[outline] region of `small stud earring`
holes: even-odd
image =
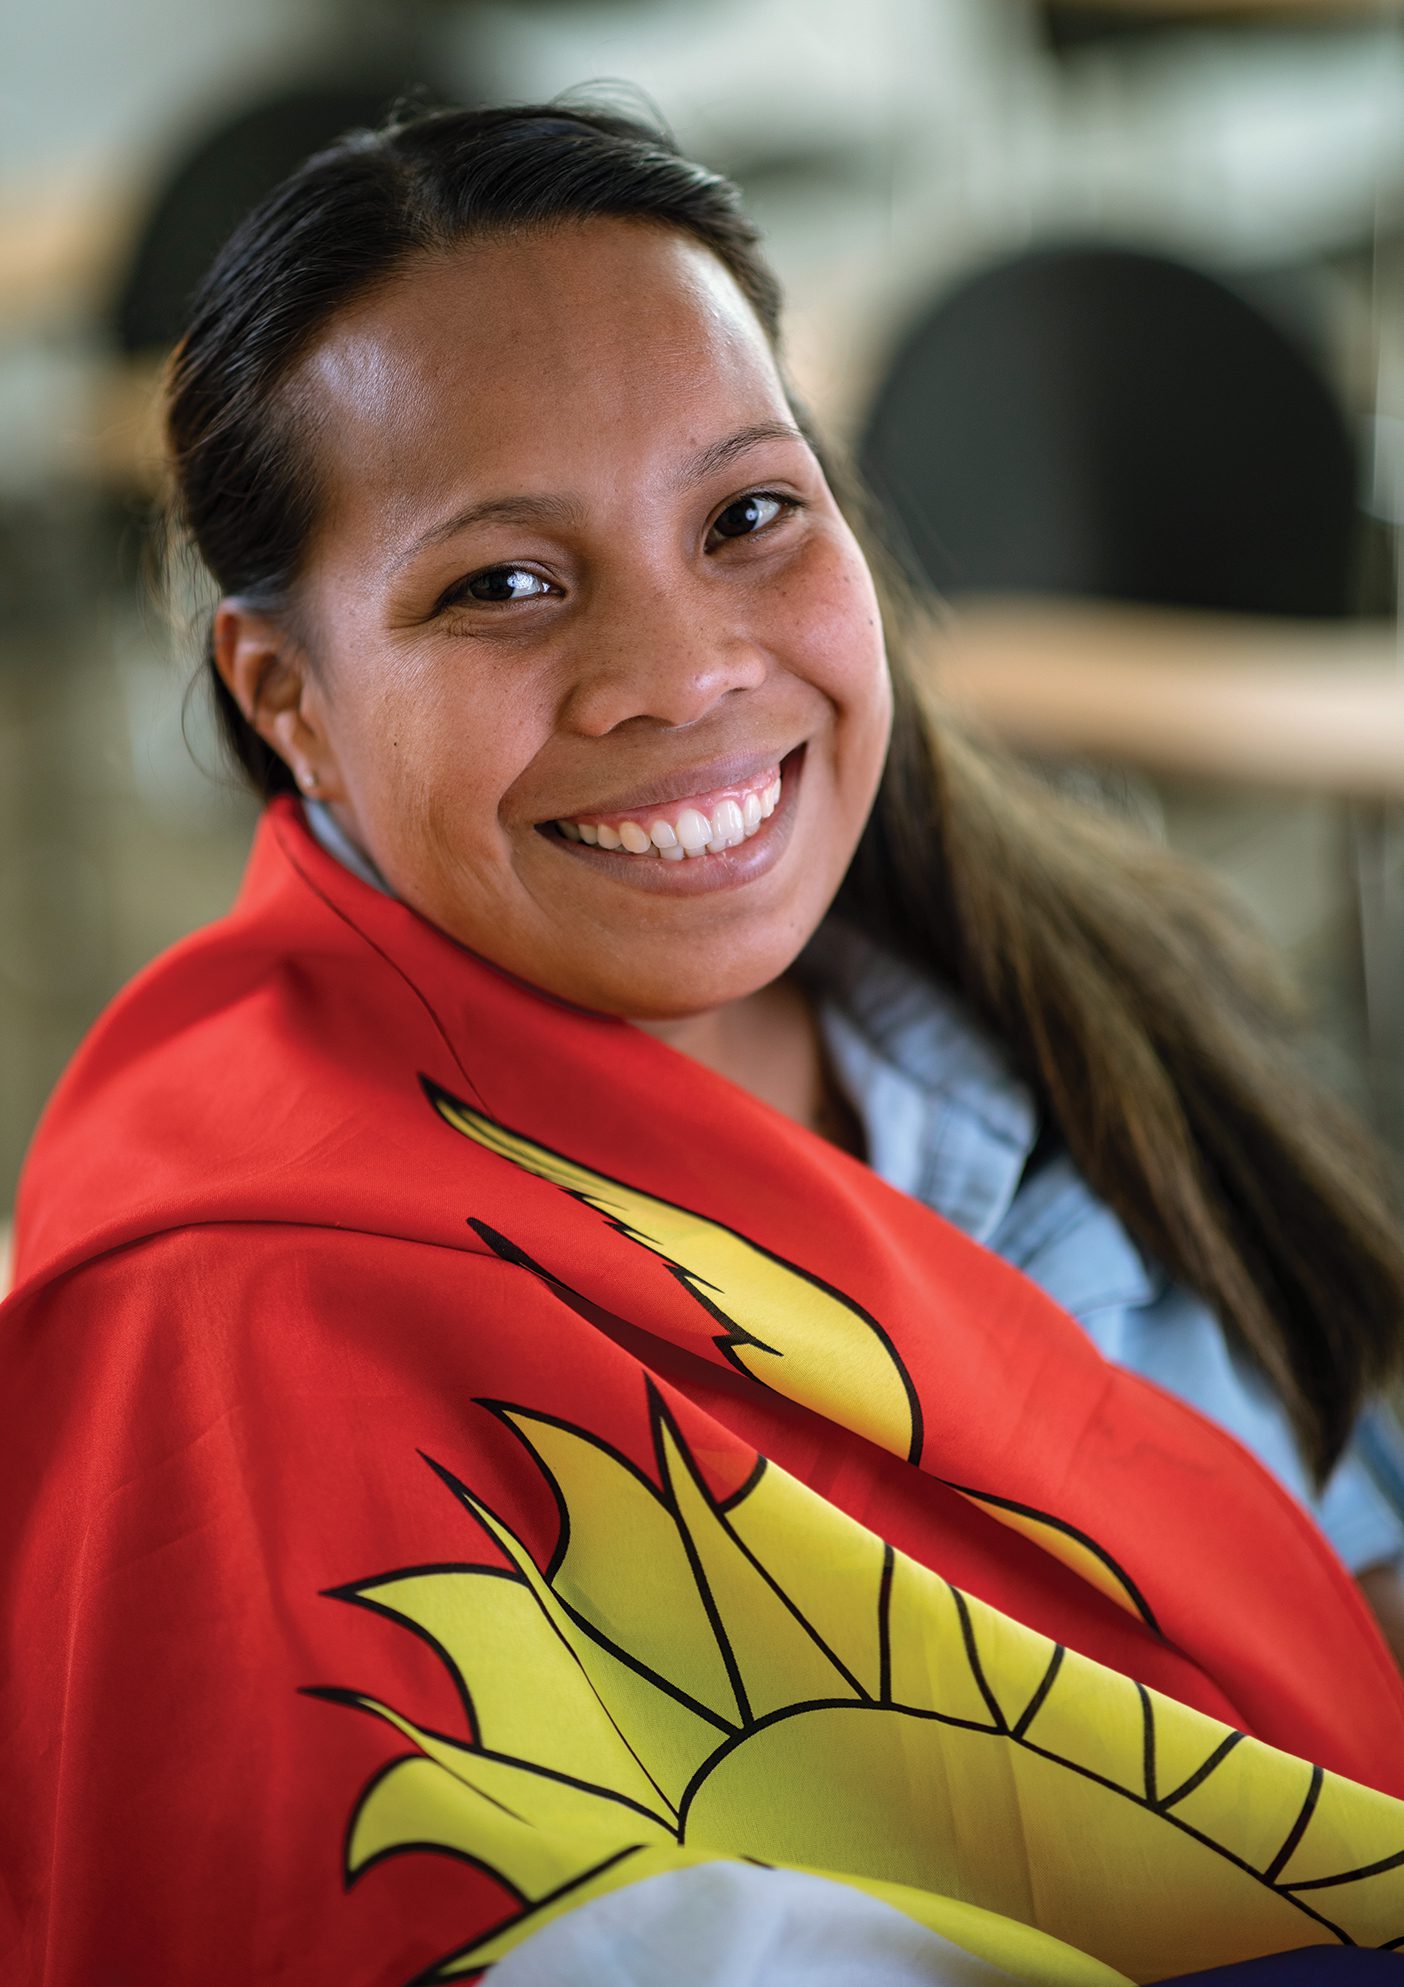
[[[315,789],[318,783],[318,776],[312,768],[303,768],[298,775],[299,781],[304,790],[311,792]]]

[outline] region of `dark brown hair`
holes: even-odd
[[[891,627],[898,720],[879,798],[839,900],[849,919],[963,996],[1044,1100],[1076,1164],[1145,1250],[1202,1296],[1265,1370],[1289,1408],[1308,1461],[1322,1473],[1341,1450],[1364,1392],[1390,1369],[1404,1312],[1404,1257],[1379,1158],[1363,1133],[1301,1074],[1290,1014],[1268,957],[1205,877],[961,735]],[[318,499],[307,446],[288,387],[297,363],[337,312],[420,257],[469,240],[604,217],[653,222],[695,237],[728,268],[778,347],[780,294],[732,184],[679,154],[659,130],[611,111],[551,105],[520,109],[419,111],[349,137],[312,159],[241,224],[205,280],[168,373],[168,433],[178,522],[223,592],[289,614]],[[209,671],[227,744],[259,793],[293,790],[289,769],[251,729],[214,671]]]

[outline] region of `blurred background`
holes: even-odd
[[[1322,1068],[1404,1153],[1404,682],[1396,624],[1404,517],[1404,17],[1394,5],[985,0],[647,0],[505,5],[456,0],[0,0],[0,1215],[43,1100],[81,1034],[110,994],[163,946],[226,908],[238,884],[254,812],[221,769],[196,671],[195,594],[172,617],[153,597],[146,546],[159,486],[153,387],[191,285],[237,214],[311,149],[413,86],[459,101],[538,98],[607,78],[645,90],[688,150],[739,178],[789,291],[792,371],[824,430],[854,450],[880,497],[899,556],[948,603],[930,658],[954,703],[1050,770],[1217,867],[1289,959],[1321,1020]]]

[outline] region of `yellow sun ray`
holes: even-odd
[[[476,1862],[483,1858],[485,1823],[492,1828],[495,1818],[482,1815],[485,1800],[438,1764],[419,1754],[395,1760],[372,1785],[359,1805],[346,1850],[347,1875],[355,1879],[386,1854],[403,1853],[410,1843],[420,1843],[453,1852]],[[529,1887],[534,1875],[548,1888],[540,1845],[529,1840],[524,1846],[522,1873]],[[502,1882],[509,1883],[506,1871],[516,1860],[509,1852],[500,1858],[494,1843],[493,1872]],[[525,1898],[530,1892],[524,1885],[512,1885]]]
[[[610,1788],[647,1807],[662,1807],[657,1793],[620,1734],[573,1652],[550,1622],[529,1586],[515,1577],[485,1578],[481,1569],[434,1569],[364,1584],[353,1591],[375,1608],[417,1627],[437,1644],[470,1694],[475,1737],[479,1746]]]
[[[890,1697],[894,1703],[941,1714],[945,1718],[994,1729],[995,1713],[980,1687],[963,1647],[963,1622],[955,1591],[939,1576],[900,1553],[893,1558],[888,1613],[890,1656]]]
[[[1026,1537],[1066,1566],[1116,1605],[1152,1627],[1156,1625],[1148,1605],[1131,1580],[1100,1547],[1057,1519],[1010,1502],[952,1484],[951,1488],[1000,1523]]]
[[[551,1579],[552,1590],[616,1647],[625,1647],[656,1674],[663,1675],[722,1718],[735,1722],[739,1712],[722,1656],[711,1629],[676,1520],[659,1495],[602,1444],[544,1417],[503,1409],[503,1418],[516,1429],[558,1488],[565,1508],[574,1515]],[[619,1539],[629,1540],[628,1555],[618,1552]],[[646,1585],[638,1579],[640,1565],[649,1569]]]
[[[1369,1946],[1385,1942],[1391,1928],[1398,1928],[1403,1865],[1396,1861],[1387,1868],[1297,1893],[1349,1933],[1357,1945]]]
[[[1259,1872],[1270,1868],[1312,1787],[1313,1769],[1309,1763],[1260,1744],[1235,1747],[1200,1785],[1172,1806],[1179,1823],[1212,1834],[1215,1841]]]
[[[701,1485],[679,1447],[675,1431],[665,1418],[660,1426],[663,1464],[677,1517],[695,1556],[699,1584],[704,1586],[717,1620],[717,1634],[729,1651],[749,1718],[755,1719],[797,1701],[857,1696],[857,1691],[805,1621],[745,1553]]]
[[[1153,1705],[1155,1736],[1157,1790],[1162,1802],[1168,1802],[1181,1787],[1187,1789],[1213,1768],[1219,1755],[1242,1742],[1242,1733],[1205,1713],[1193,1720],[1183,1720],[1173,1716],[1173,1708],[1158,1700]]]
[[[1030,1702],[1020,1729],[1031,1745],[1061,1757],[1075,1756],[1091,1724],[1100,1731],[1096,1771],[1137,1798],[1150,1798],[1148,1785],[1147,1726],[1151,1718],[1150,1702],[1130,1679],[1117,1672],[1074,1661],[1064,1678],[1062,1662],[1037,1707]],[[992,1609],[983,1611],[980,1625],[991,1671],[999,1675],[1010,1650],[1007,1636],[996,1649]]]
[[[726,1507],[730,1527],[750,1553],[765,1565],[786,1567],[786,1589],[799,1612],[810,1622],[871,1697],[881,1696],[884,1684],[883,1639],[881,1608],[887,1552],[881,1540],[782,1470],[765,1466],[740,1500]],[[812,1529],[816,1523],[825,1524],[832,1536],[827,1557],[821,1562],[791,1559],[788,1545],[795,1535]]]
[[[1348,1869],[1404,1854],[1404,1805],[1377,1791],[1326,1772],[1316,1795],[1309,1820],[1280,1871],[1279,1880],[1285,1885],[1325,1881]],[[1372,1846],[1370,1854],[1359,1854],[1361,1819],[1370,1817]],[[1394,1872],[1401,1896],[1404,1900],[1404,1870]]]
[[[952,1590],[970,1668],[983,1683],[1007,1727],[1018,1728],[1025,1721],[1044,1715],[1049,1701],[1060,1694],[1054,1689],[1062,1670],[1056,1644],[1049,1638],[971,1596]],[[1116,1678],[1125,1691],[1112,1690],[1100,1713],[1107,1717],[1118,1698],[1128,1707],[1135,1706],[1136,1756],[1139,1768],[1139,1700],[1130,1679]],[[1139,1790],[1140,1776],[1128,1784]]]
[[[898,1455],[915,1459],[921,1443],[914,1390],[899,1357],[877,1323],[836,1291],[719,1224],[612,1179],[500,1125],[426,1080],[425,1090],[444,1121],[466,1137],[593,1207],[630,1239],[664,1260],[721,1329],[715,1341],[733,1362],[774,1391],[810,1407]]]
[[[411,1757],[396,1763],[374,1784],[358,1812],[347,1851],[348,1874],[358,1875],[372,1862],[404,1845],[406,1827],[413,1829],[411,1840],[449,1850],[486,1865],[523,1898],[534,1901],[577,1873],[582,1857],[595,1864],[660,1838],[662,1829],[606,1798],[565,1787],[529,1770],[478,1756],[466,1772],[453,1772],[438,1759]]]
[[[697,1769],[727,1734],[727,1728],[702,1716],[661,1680],[604,1643],[564,1608],[516,1535],[460,1485],[457,1493],[517,1568],[549,1621],[572,1651],[615,1727],[625,1734],[640,1764],[667,1801],[675,1807]]]

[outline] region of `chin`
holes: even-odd
[[[695,960],[646,979],[633,978],[627,986],[600,988],[601,997],[593,1000],[567,995],[578,1003],[646,1027],[683,1023],[750,997],[784,976],[803,948],[806,938],[789,947],[763,949],[744,962],[732,962],[727,971],[703,975],[695,971]]]

